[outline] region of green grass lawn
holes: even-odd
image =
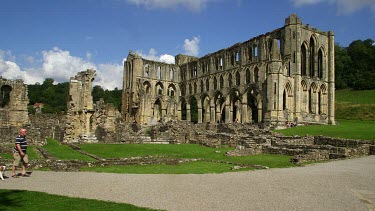
[[[375,90],[336,90],[335,94],[336,102],[337,103],[346,103],[350,104],[371,105],[369,104],[375,105]]]
[[[162,156],[170,158],[198,158],[203,159],[206,161],[222,161],[239,164],[259,165],[274,168],[279,168],[295,166],[297,165],[290,163],[290,156],[280,155],[259,155],[235,157],[229,157],[224,155],[228,150],[232,150],[235,148],[211,148],[193,144],[166,145],[148,144],[80,144],[81,149],[104,158],[126,158],[140,156]],[[230,165],[224,165],[213,162],[193,162],[182,164],[175,170],[181,173],[219,173],[227,171],[230,171]],[[101,171],[111,172],[142,173],[146,173],[151,172],[156,174],[159,173],[173,173],[175,166],[163,165],[145,166],[147,165],[131,165],[133,166],[119,167],[104,167]],[[89,170],[100,171],[93,168],[88,168],[84,170]],[[206,169],[203,172],[199,169]]]
[[[336,137],[352,139],[371,140],[375,140],[375,121],[369,121],[347,120],[337,120],[337,125],[322,125],[297,127],[281,130],[275,131],[286,135],[298,135],[302,136],[307,135],[316,135],[314,136],[320,135],[332,137]]]
[[[54,140],[50,138],[47,139],[47,144],[42,147],[58,159],[63,160],[76,160],[89,161],[93,161],[96,160],[92,158],[82,154],[74,150],[68,146],[60,144],[57,140]]]
[[[375,121],[375,90],[363,90],[359,91],[351,90],[337,90],[336,93],[336,98],[335,113],[336,119],[358,120],[369,121]]]
[[[231,168],[233,165],[225,163],[221,163],[205,162],[198,161],[194,162],[183,163],[175,165],[160,164],[146,165],[139,165],[117,166],[96,167],[90,168],[83,168],[80,170],[85,171],[105,172],[118,173],[143,174],[195,174],[218,173],[222,173],[232,171]],[[246,171],[254,168],[245,168],[234,171]]]
[[[54,195],[40,192],[17,190],[0,190],[0,210],[26,210],[31,211],[48,210],[52,210],[56,211],[61,210],[75,210],[79,211],[83,210],[92,211],[99,210],[97,211],[106,210],[125,210],[129,211],[150,210],[155,210],[153,209],[143,208],[128,204],[117,203],[111,202],[88,199],[76,198]]]
[[[27,151],[27,152],[29,159],[37,159],[39,158],[39,154],[37,152],[35,147],[33,146],[28,146]],[[3,159],[13,159],[13,157],[12,153],[1,153],[0,156],[2,156]]]

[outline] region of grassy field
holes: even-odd
[[[335,116],[337,125],[326,125],[316,126],[298,127],[279,130],[277,132],[287,135],[298,135],[302,136],[307,135],[320,135],[352,139],[371,140],[375,140],[375,90],[363,90],[359,91],[347,90],[338,90],[336,93]]]
[[[162,164],[144,165],[115,166],[111,166],[87,168],[83,168],[80,170],[85,171],[105,172],[118,173],[141,174],[195,174],[218,173],[222,173],[231,171],[231,167],[234,165],[223,163],[218,163],[204,162],[199,161],[195,162],[182,163],[175,165]],[[254,168],[244,168],[234,171],[248,171]]]
[[[42,147],[58,159],[63,160],[76,160],[89,161],[93,161],[96,160],[92,158],[82,154],[74,150],[68,146],[60,144],[57,140],[54,140],[50,138],[47,139],[47,144]]]
[[[52,210],[56,211],[63,210],[75,210],[79,211],[84,210],[88,210],[93,211],[98,210],[119,210],[136,211],[140,211],[155,210],[153,209],[143,208],[128,204],[117,203],[104,201],[68,197],[49,194],[40,192],[17,190],[0,190],[0,209],[5,211],[9,210],[29,210],[27,211]]]
[[[140,156],[162,156],[170,158],[196,158],[203,159],[206,161],[220,161],[238,164],[257,165],[266,166],[272,168],[279,168],[297,166],[290,162],[290,156],[280,155],[259,155],[235,157],[224,156],[226,152],[235,148],[211,148],[193,144],[165,145],[139,144],[80,144],[81,149],[104,158],[126,158]],[[179,166],[163,165],[154,165],[150,166],[142,165],[136,165],[120,167],[96,168],[88,168],[83,170],[89,170],[105,172],[138,173],[152,173],[156,174],[161,173],[168,173],[172,174],[176,172],[181,173],[219,173],[231,171],[230,167],[234,165],[220,164],[213,162],[193,162],[189,163],[179,164]]]
[[[367,121],[375,121],[375,90],[363,90],[359,91],[347,90],[336,90],[336,96],[335,115],[336,119],[358,120]]]
[[[27,152],[29,159],[37,159],[39,158],[39,154],[37,152],[35,147],[33,146],[28,146]],[[3,159],[13,159],[13,155],[10,153],[0,153],[0,157],[1,155]]]
[[[281,130],[275,131],[286,135],[298,135],[302,136],[309,135],[313,135],[317,136],[320,135],[332,137],[336,137],[352,139],[369,140],[375,140],[375,121],[369,121],[347,120],[337,120],[337,125],[317,125],[313,126],[297,127]]]

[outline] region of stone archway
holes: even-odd
[[[154,104],[153,109],[153,121],[159,122],[161,120],[162,116],[162,105],[160,99],[157,99]]]

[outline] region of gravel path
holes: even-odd
[[[232,172],[220,174],[209,174],[199,175],[195,174],[177,175],[148,175],[76,172],[54,172],[34,171],[30,178],[10,178],[0,182],[0,189],[20,189],[38,191],[61,195],[128,203],[144,207],[172,210],[297,210],[375,210],[375,156],[366,157],[318,164],[302,167],[260,170],[245,172]],[[11,176],[9,171],[6,176]]]

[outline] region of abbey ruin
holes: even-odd
[[[335,124],[334,111],[335,86],[334,77],[334,35],[333,31],[323,32],[302,23],[298,16],[294,14],[285,19],[285,26],[235,45],[198,58],[184,55],[176,55],[174,65],[145,59],[135,53],[130,52],[124,65],[123,95],[122,104],[122,114],[124,121],[151,125],[161,121],[178,120],[185,120],[200,123],[229,123],[233,122],[248,123],[255,123],[262,122],[272,127],[282,127],[288,122],[295,122],[299,124]],[[191,114],[197,112],[197,117]]]
[[[174,65],[145,59],[130,51],[124,66],[121,114],[111,103],[106,104],[102,98],[94,103],[92,93],[96,71],[90,69],[78,72],[76,76],[70,78],[66,115],[37,113],[28,115],[28,106],[27,86],[20,80],[8,80],[0,78],[1,95],[0,100],[0,144],[5,152],[11,153],[11,146],[20,127],[27,127],[30,145],[35,145],[45,159],[50,160],[51,156],[41,148],[47,137],[56,139],[78,150],[74,143],[149,143],[178,144],[183,143],[198,144],[211,147],[229,146],[237,149],[226,152],[226,156],[236,156],[262,154],[282,154],[292,156],[292,162],[305,162],[370,155],[375,154],[375,145],[370,141],[342,139],[318,136],[294,137],[283,136],[269,129],[282,128],[292,122],[299,125],[316,124],[335,124],[334,111],[335,84],[334,79],[334,32],[323,32],[302,23],[294,13],[286,19],[283,27],[199,58],[185,55],[176,55]],[[157,158],[140,158],[143,163],[155,163],[164,162]],[[61,166],[79,168],[69,162],[63,164],[59,161]],[[117,163],[120,165],[137,162],[131,159]],[[98,165],[107,165],[107,161],[96,158]]]

